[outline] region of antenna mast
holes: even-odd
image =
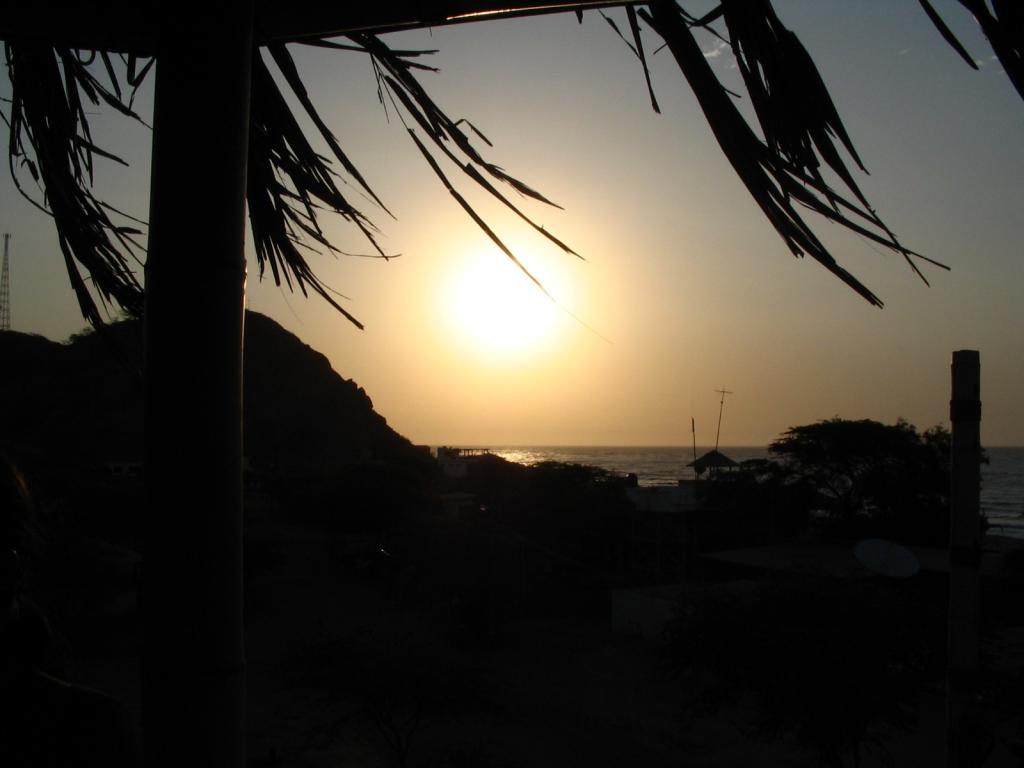
[[[693,453],[694,463],[696,463],[697,459],[696,443],[695,428],[695,420],[691,415],[691,426],[693,445]]]
[[[717,451],[719,444],[720,433],[722,418],[722,414],[724,407],[724,399],[727,394],[733,394],[733,392],[724,389],[714,390],[714,391],[721,394],[720,407],[720,411],[718,423],[718,428],[716,434],[715,450]]]
[[[2,267],[2,272],[0,272],[0,331],[5,331],[10,330],[10,296],[9,273],[9,247],[10,233],[4,233],[4,247]]]

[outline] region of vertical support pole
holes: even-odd
[[[10,295],[9,272],[9,242],[11,235],[5,232],[2,237],[4,242],[2,267],[0,267],[0,331],[10,331]]]
[[[980,357],[977,351],[962,350],[953,352],[950,412],[952,436],[950,503],[951,509],[947,700],[948,768],[974,768],[981,765],[980,731],[973,703],[979,659],[979,573],[981,536],[980,517],[980,431],[981,411],[980,388]]]
[[[143,725],[146,761],[148,766],[218,766],[243,767],[245,683],[243,637],[241,431],[243,310],[245,285],[244,224],[252,43],[252,0],[212,4],[188,1],[157,4],[160,34],[154,105],[149,247],[145,271],[145,451],[147,506],[144,578]]]

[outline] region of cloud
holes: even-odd
[[[724,53],[731,50],[726,42],[719,40],[711,51],[705,52],[704,53],[705,58],[712,59],[720,57]]]

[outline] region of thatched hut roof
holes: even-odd
[[[737,468],[739,464],[716,449],[712,449],[694,461],[687,464],[687,466],[693,467],[697,475],[701,475],[706,471],[710,469]]]

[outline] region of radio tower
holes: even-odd
[[[4,247],[2,269],[2,273],[0,273],[0,331],[6,331],[10,330],[10,296],[9,273],[9,247],[10,233],[4,233]]]
[[[721,394],[720,411],[718,422],[718,426],[716,434],[715,450],[718,451],[720,434],[720,433],[725,396],[734,392],[724,389],[714,390],[714,391]]]

